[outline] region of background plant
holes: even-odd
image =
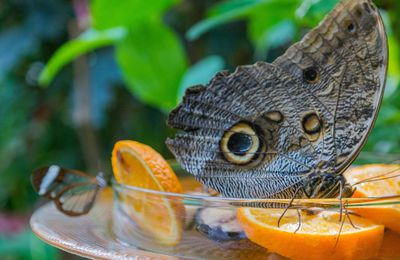
[[[224,69],[233,70],[237,65],[250,64],[258,60],[271,61],[318,22],[335,4],[337,0],[179,0],[154,0],[150,1],[134,0],[72,0],[0,0],[0,188],[0,258],[12,259],[19,258],[55,258],[61,255],[35,238],[26,226],[30,211],[39,203],[30,186],[29,175],[37,167],[54,163],[93,172],[101,169],[110,173],[109,160],[110,152],[115,141],[121,139],[133,139],[149,144],[167,157],[171,157],[164,145],[164,140],[173,132],[165,126],[166,114],[180,99],[186,87],[207,82],[216,71]],[[391,154],[400,153],[400,92],[399,88],[400,72],[399,58],[400,30],[400,2],[393,0],[375,0],[376,4],[381,8],[388,32],[390,51],[390,64],[385,97],[378,120],[364,151]]]

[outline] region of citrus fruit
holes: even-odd
[[[182,188],[177,177],[170,166],[162,156],[149,146],[135,141],[120,141],[116,143],[112,152],[112,164],[114,176],[117,182],[123,184],[131,186],[165,192],[182,193]],[[161,244],[170,246],[175,245],[180,242],[182,230],[182,219],[184,215],[184,205],[177,199],[158,194],[126,189],[120,195],[127,213],[135,222],[144,233],[151,234],[154,239]]]
[[[354,228],[347,220],[343,225],[339,238],[338,237],[341,224],[339,220],[339,213],[325,211],[314,214],[301,213],[301,226],[299,230],[295,232],[298,226],[298,216],[296,210],[288,210],[280,223],[280,227],[277,226],[277,222],[284,210],[281,209],[240,208],[237,214],[238,220],[247,236],[250,240],[272,252],[278,253],[283,256],[295,259],[365,259],[377,256],[383,239],[384,227],[373,223],[369,220],[351,215],[351,220],[357,228]]]
[[[345,174],[347,180],[352,185],[364,180],[369,179],[370,181],[355,185],[356,190],[352,197],[376,197],[396,195],[400,195],[400,176],[395,176],[400,174],[400,165],[371,164],[352,168],[348,170]],[[372,220],[376,223],[382,224],[391,229],[397,232],[400,232],[400,204],[394,205],[381,205],[374,207],[357,208],[352,209],[362,216]]]
[[[184,189],[184,193],[200,193],[204,191],[202,184],[194,178],[190,177],[186,177],[179,180],[181,184]]]
[[[385,233],[380,251],[378,256],[377,259],[384,260],[384,259],[389,260],[396,259],[400,259],[400,246],[399,248],[400,242],[400,234],[397,233],[389,229],[388,228],[385,232]]]

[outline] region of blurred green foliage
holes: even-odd
[[[50,260],[59,258],[59,253],[57,249],[53,247],[47,245],[43,242],[37,237],[27,228],[16,234],[9,236],[0,236],[0,257],[3,259],[21,259],[44,260]]]
[[[176,105],[188,86],[206,83],[216,71],[224,69],[233,70],[237,65],[250,64],[258,60],[271,62],[293,42],[299,40],[306,31],[317,24],[335,4],[337,0],[154,0],[150,1],[136,0],[73,0],[0,0],[0,127],[0,204],[2,213],[26,215],[33,209],[37,198],[30,186],[29,174],[37,167],[54,163],[69,167],[95,172],[100,169],[110,173],[109,153],[117,139],[133,139],[149,144],[166,156],[171,157],[164,145],[165,138],[173,132],[165,126],[166,112]],[[393,0],[376,0],[377,5],[381,8],[388,34],[390,51],[390,63],[385,98],[378,118],[364,151],[382,153],[400,153],[400,50],[400,2]],[[32,258],[29,233],[11,236],[4,234],[0,236],[0,258]],[[20,247],[6,246],[6,240],[13,241]],[[14,257],[12,251],[19,251]]]

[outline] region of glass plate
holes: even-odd
[[[240,231],[235,229],[228,232],[214,231],[198,222],[199,211],[205,208],[211,208],[235,217],[237,208],[244,206],[251,206],[270,203],[284,205],[291,200],[279,199],[239,199],[210,196],[202,190],[202,186],[191,178],[187,178],[180,172],[179,177],[185,190],[185,194],[177,194],[144,189],[120,184],[113,182],[113,189],[107,188],[103,190],[89,214],[79,217],[69,217],[58,211],[51,202],[40,208],[32,215],[31,222],[32,230],[47,243],[64,250],[84,257],[114,259],[143,257],[161,259],[193,258],[201,259],[287,259],[275,254],[271,253],[247,239]],[[152,230],[143,229],[143,220],[134,219],[137,209],[133,209],[134,200],[146,200],[147,205],[171,205],[175,208],[180,207],[184,209],[175,211],[175,216],[180,225],[178,242],[174,241],[168,244],[157,242],[157,227]],[[400,203],[399,198],[372,198],[346,199],[348,209],[359,207],[391,207]],[[319,207],[325,210],[338,211],[340,206],[339,199],[312,199],[303,200],[299,199],[293,201],[293,207],[301,208]],[[394,241],[400,242],[400,235],[390,232],[385,235],[383,245],[377,259],[400,259],[400,250],[393,251],[394,246],[385,246]]]
[[[126,244],[116,239],[111,229],[111,211],[113,202],[112,199],[112,192],[111,188],[106,188],[101,193],[93,209],[86,215],[78,217],[70,217],[65,215],[57,210],[52,202],[50,202],[35,211],[31,218],[30,223],[33,232],[46,243],[68,252],[85,257],[95,259],[119,259],[124,258],[147,259],[177,259],[177,258],[155,253],[147,252],[131,245]]]

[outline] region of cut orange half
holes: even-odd
[[[347,220],[343,226],[340,235],[339,240],[337,240],[341,224],[339,220],[339,214],[334,212],[322,212],[315,214],[311,214],[301,213],[301,228],[295,233],[298,226],[298,216],[296,210],[288,210],[282,219],[279,228],[276,223],[284,210],[278,209],[270,209],[240,208],[238,211],[238,220],[247,236],[250,240],[272,252],[278,253],[283,256],[295,259],[367,259],[372,258],[378,254],[383,239],[384,229],[383,225],[377,225],[368,220],[351,215],[351,220],[357,228],[354,228]]]
[[[351,185],[368,180],[370,181],[355,185],[356,190],[352,197],[380,197],[385,196],[400,195],[400,169],[400,165],[396,164],[391,165],[381,164],[372,164],[370,165],[366,165],[349,169],[345,174],[347,180]],[[377,223],[382,224],[395,231],[400,233],[400,204],[394,204],[392,205],[380,205],[376,207],[355,208],[354,211],[367,218],[372,220]]]
[[[182,188],[177,177],[170,166],[162,156],[150,147],[141,143],[134,141],[120,141],[115,144],[112,154],[112,166],[115,179],[119,183],[136,187],[166,192],[182,193]],[[156,241],[163,245],[172,246],[178,244],[181,238],[182,230],[182,221],[184,214],[184,206],[179,200],[161,195],[129,190],[131,191],[122,192],[120,195],[127,213],[144,233],[152,235]]]

